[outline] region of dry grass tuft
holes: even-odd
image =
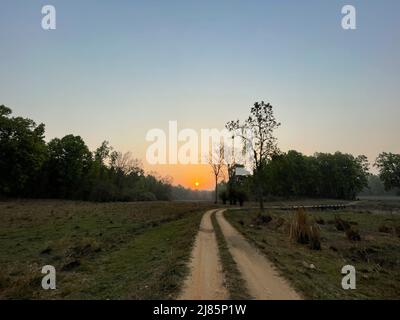
[[[320,250],[321,248],[320,235],[320,231],[317,225],[314,220],[310,219],[308,215],[303,208],[297,210],[293,217],[290,228],[290,238],[291,240],[301,244],[308,244],[311,249],[316,250]]]
[[[358,229],[354,228],[355,227],[351,227],[347,229],[346,228],[345,233],[347,237],[350,241],[361,241],[361,237],[359,233]]]
[[[253,221],[254,224],[257,225],[264,225],[268,224],[272,221],[272,217],[268,214],[262,214],[260,213]]]
[[[358,223],[351,222],[344,220],[337,216],[335,216],[335,225],[337,230],[340,231],[344,231],[348,240],[353,241],[361,241],[361,237],[359,231],[354,225]]]
[[[350,223],[344,220],[337,216],[335,216],[335,220],[334,220],[336,228],[339,231],[345,231],[350,228],[351,228]]]
[[[384,224],[383,224],[379,226],[378,231],[382,233],[390,233],[392,232],[392,228]]]

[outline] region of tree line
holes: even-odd
[[[299,152],[292,150],[286,153],[279,153],[272,156],[270,161],[265,164],[262,174],[263,180],[265,184],[264,188],[268,194],[276,196],[287,197],[295,196],[300,197],[322,198],[345,199],[355,199],[357,194],[368,186],[368,162],[365,156],[354,157],[353,155],[337,152],[333,154],[325,153],[317,153],[312,156],[308,156],[304,155]]]
[[[98,201],[143,201],[181,199],[188,200],[210,200],[210,193],[190,190],[181,186],[173,187],[169,178],[158,177],[154,174],[145,173],[139,160],[133,158],[130,153],[122,153],[115,150],[105,141],[92,153],[80,136],[67,135],[62,138],[55,138],[47,143],[44,138],[45,130],[44,124],[37,124],[31,119],[20,117],[12,117],[12,110],[1,104],[0,109],[0,197],[53,198]],[[280,124],[275,119],[271,105],[262,102],[256,104],[251,108],[249,118],[243,123],[232,121],[226,125],[234,136],[238,136],[244,139],[243,130],[251,130],[253,139],[243,144],[254,153],[253,173],[250,177],[238,179],[234,174],[237,163],[228,163],[229,181],[225,186],[221,186],[221,199],[233,203],[242,203],[248,199],[258,200],[262,209],[264,199],[269,196],[290,197],[313,197],[345,199],[353,199],[368,186],[368,181],[376,181],[377,177],[371,178],[369,171],[369,164],[365,156],[356,156],[337,152],[333,154],[323,153],[307,156],[293,150],[286,153],[279,151],[273,132]],[[400,186],[400,154],[384,153],[379,155],[374,164],[379,171],[379,178],[385,190],[398,190]],[[215,176],[216,188],[221,171],[220,167]]]
[[[353,155],[337,152],[333,154],[325,153],[317,153],[312,156],[307,156],[297,151],[291,150],[286,153],[282,152],[277,152],[264,164],[259,172],[257,178],[254,174],[241,181],[235,183],[231,186],[223,183],[220,187],[221,191],[219,196],[224,203],[228,200],[235,199],[240,203],[247,199],[258,200],[260,186],[257,184],[261,183],[262,199],[299,197],[318,198],[347,199],[355,199],[357,194],[363,190],[368,186],[368,163],[366,157],[362,156],[354,157]]]
[[[352,155],[339,152],[333,154],[325,153],[317,153],[312,156],[307,156],[293,150],[286,153],[279,150],[274,132],[281,124],[275,119],[272,105],[262,101],[254,103],[250,110],[250,114],[245,121],[234,120],[227,123],[226,128],[232,132],[232,137],[238,137],[242,139],[244,151],[249,150],[253,156],[251,166],[253,171],[252,175],[238,182],[236,178],[230,176],[226,186],[221,185],[220,199],[224,202],[234,199],[242,203],[247,197],[244,192],[251,198],[259,202],[260,209],[264,209],[264,199],[270,196],[287,197],[314,197],[352,200],[364,190],[368,188],[371,180],[370,167],[366,156],[362,155],[356,157]],[[378,176],[387,191],[400,188],[400,154],[382,152],[377,158],[373,165],[380,171]],[[232,162],[228,166],[236,166]],[[241,199],[235,195],[239,194]]]
[[[279,152],[272,155],[270,160],[264,166],[262,175],[263,187],[267,195],[283,197],[298,197],[327,198],[353,200],[360,194],[369,195],[400,195],[400,155],[384,152],[380,154],[372,165],[378,169],[378,175],[371,174],[369,170],[371,166],[366,157],[362,155],[356,157],[352,155],[339,152],[333,154],[325,153],[317,153],[312,156],[307,156],[292,150],[286,153]]]
[[[134,159],[130,153],[123,153],[116,151],[105,141],[92,153],[81,137],[73,135],[67,135],[62,138],[55,138],[46,143],[44,139],[45,129],[44,124],[36,124],[33,120],[21,117],[12,117],[12,110],[1,104],[0,109],[0,197],[53,198],[98,201],[137,201],[168,200],[172,198],[172,188],[170,179],[158,177],[154,174],[146,174],[142,168],[140,161]]]

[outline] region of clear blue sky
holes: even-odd
[[[144,1],[0,0],[0,103],[11,107],[17,115],[27,116],[46,124],[48,139],[70,133],[81,135],[92,149],[106,139],[123,152],[130,150],[141,159],[146,148],[145,133],[153,127],[167,128],[168,120],[178,120],[180,127],[203,128],[221,127],[231,118],[245,118],[253,101],[264,99],[274,105],[276,114],[282,125],[278,133],[280,147],[284,150],[296,149],[310,155],[317,151],[332,152],[339,150],[356,154],[365,154],[372,159],[381,151],[400,152],[400,0],[338,1],[330,0],[294,1],[174,0]],[[357,31],[346,31],[341,28],[341,9],[344,4],[353,4],[357,10]],[[41,6],[53,4],[57,11],[57,29],[52,31],[41,30]]]

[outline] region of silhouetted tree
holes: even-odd
[[[35,184],[40,172],[42,165],[46,158],[46,145],[44,141],[44,134],[45,128],[44,124],[37,125],[33,120],[20,117],[11,117],[12,110],[2,105],[0,107],[0,194],[11,196],[29,196],[36,191]]]
[[[68,135],[60,139],[56,138],[50,141],[48,145],[48,158],[46,164],[45,163],[48,176],[48,193],[58,198],[84,198],[88,196],[90,187],[88,179],[89,175],[89,171],[93,161],[91,153],[86,145],[80,136]]]
[[[378,157],[374,165],[379,169],[379,177],[383,181],[386,191],[394,188],[400,188],[400,154],[396,154],[383,152]]]
[[[264,166],[266,165],[271,158],[278,150],[274,134],[274,130],[281,125],[277,122],[273,113],[273,106],[266,102],[265,104],[263,100],[261,103],[257,102],[251,108],[249,117],[242,124],[238,121],[231,121],[226,124],[226,128],[241,137],[244,144],[244,148],[249,149],[253,157],[253,175],[256,186],[260,208],[262,211],[264,208],[264,191],[262,178]]]
[[[215,198],[214,202],[217,203],[218,201],[218,183],[220,178],[223,174],[223,170],[225,165],[224,148],[224,145],[222,141],[221,141],[219,145],[214,148],[214,146],[210,151],[210,153],[208,159],[209,164],[211,167],[213,172],[215,183]]]

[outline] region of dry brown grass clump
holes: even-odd
[[[253,221],[254,224],[257,225],[265,225],[272,221],[272,217],[268,214],[262,214],[260,213]]]
[[[351,227],[350,223],[344,220],[337,216],[335,216],[335,225],[337,230],[340,231],[346,231],[346,230],[351,228]]]
[[[335,216],[335,225],[337,230],[340,231],[344,231],[348,240],[353,241],[361,241],[361,237],[358,229],[351,224],[355,224],[356,223],[349,222],[340,218],[341,217]]]
[[[392,228],[384,224],[382,225],[380,225],[378,229],[379,232],[384,233],[390,233],[392,232]]]
[[[396,226],[395,228],[395,232],[398,237],[400,237],[400,226]]]
[[[347,237],[350,241],[361,241],[361,237],[359,233],[358,229],[354,228],[355,227],[351,227],[347,229],[346,228],[345,233]]]
[[[290,238],[291,240],[301,244],[308,244],[311,249],[316,250],[320,250],[321,248],[319,227],[317,225],[313,220],[309,218],[308,214],[306,213],[304,209],[300,208],[296,212],[293,217],[290,228]]]
[[[383,224],[379,226],[378,231],[382,233],[392,234],[392,235],[400,237],[400,226],[394,226],[392,227],[385,224]]]

